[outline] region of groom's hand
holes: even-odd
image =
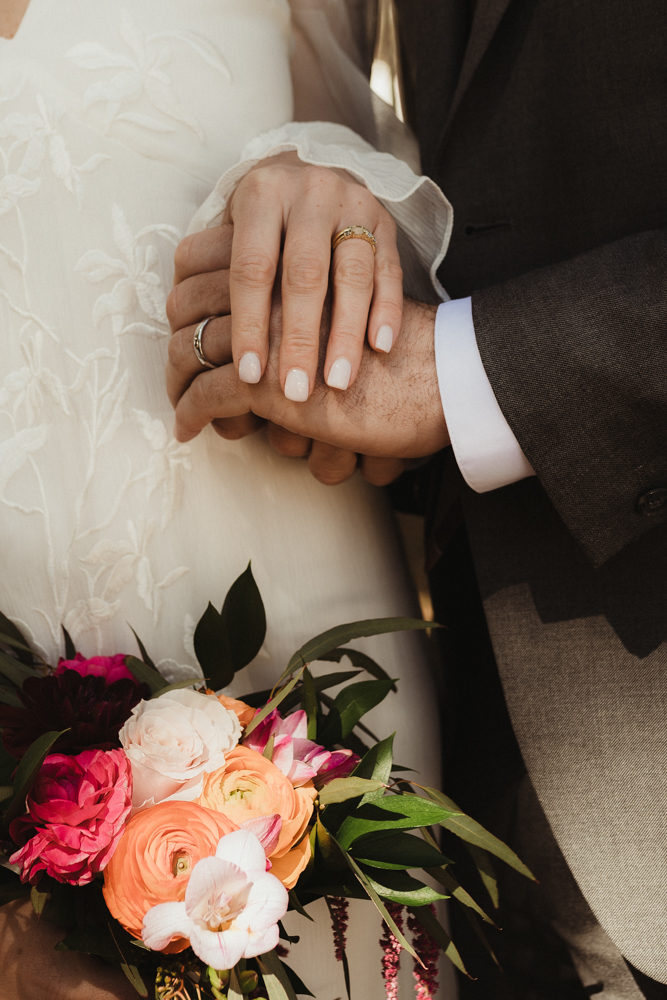
[[[306,403],[296,403],[285,399],[279,376],[279,362],[282,325],[282,308],[278,297],[274,296],[271,317],[271,346],[265,376],[258,385],[240,382],[233,364],[225,364],[214,370],[193,376],[184,371],[182,383],[185,388],[176,405],[175,435],[181,441],[187,441],[196,436],[208,423],[257,417],[269,420],[289,434],[314,439],[331,448],[383,459],[410,459],[430,455],[449,443],[436,376],[433,335],[436,308],[408,300],[405,304],[403,326],[395,348],[390,355],[381,355],[365,347],[356,384],[346,393],[339,393],[327,387],[322,376],[324,347],[320,347],[320,363],[313,393]],[[190,330],[175,333],[172,354],[175,358],[182,353],[188,365],[191,348]],[[220,334],[220,358],[229,351],[229,339]]]

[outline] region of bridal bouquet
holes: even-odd
[[[0,905],[29,894],[36,914],[68,930],[58,949],[91,953],[121,968],[141,997],[188,998],[295,1000],[295,994],[313,995],[285,961],[287,944],[298,945],[281,924],[289,909],[309,920],[308,904],[324,896],[330,914],[334,949],[350,989],[345,943],[348,898],[366,898],[384,918],[383,967],[388,997],[396,997],[397,960],[402,948],[413,957],[418,997],[427,1000],[437,987],[436,960],[440,949],[463,970],[460,955],[436,916],[434,903],[453,895],[473,919],[493,922],[455,879],[435,837],[439,825],[466,841],[493,895],[489,851],[530,876],[516,856],[439,792],[405,777],[407,769],[392,762],[392,735],[378,741],[361,720],[397,686],[369,656],[343,645],[355,638],[392,631],[426,628],[430,623],[407,619],[372,620],[339,626],[311,640],[296,652],[272,689],[235,699],[219,693],[260,651],[267,627],[261,598],[249,567],[231,588],[220,613],[210,604],[198,624],[193,643],[206,680],[168,684],[137,637],[141,658],[125,655],[81,657],[65,632],[66,655],[55,668],[43,662],[8,618],[0,614],[0,722],[3,748],[0,757]],[[317,660],[334,664],[332,672],[317,675],[309,666]],[[407,872],[425,870],[426,882]]]

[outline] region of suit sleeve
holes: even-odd
[[[562,262],[475,292],[472,297],[474,324],[481,358],[500,408],[559,514],[596,566],[601,564],[667,518],[667,230],[652,230],[621,239]]]

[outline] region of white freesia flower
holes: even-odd
[[[219,769],[225,762],[225,754],[235,747],[242,733],[237,715],[223,707],[216,697],[187,690],[177,690],[148,701],[142,701],[132,709],[132,714],[119,733],[119,739],[131,763],[133,780],[133,806],[135,810],[169,799],[192,801],[202,793],[203,774]]]
[[[258,838],[248,830],[242,829],[226,835],[219,842],[215,856],[202,859],[194,866],[187,885],[184,902],[163,903],[151,908],[144,917],[142,939],[152,950],[163,950],[175,936],[188,938],[194,952],[202,961],[215,969],[231,969],[242,958],[249,958],[264,954],[276,946],[279,938],[278,922],[287,911],[288,893],[280,881],[265,870],[266,856]]]

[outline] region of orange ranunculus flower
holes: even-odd
[[[213,856],[222,837],[238,828],[233,818],[191,802],[170,801],[139,811],[129,822],[105,871],[104,896],[110,912],[128,932],[141,939],[143,919],[150,908],[160,903],[183,900],[190,873],[201,858]],[[181,951],[190,944],[186,938],[177,938],[164,950],[169,953]]]
[[[288,779],[272,762],[256,751],[246,747],[238,746],[228,754],[223,767],[204,776],[204,790],[198,801],[202,805],[223,814],[240,826],[247,820],[274,814],[281,815],[282,825],[277,845],[270,857],[273,872],[289,890],[294,886],[309,860],[310,848],[306,831],[313,812],[313,803],[318,793],[311,783],[295,789]]]
[[[240,725],[245,728],[256,714],[257,710],[244,702],[224,695],[218,695],[217,698],[224,708],[235,713],[239,720]]]

